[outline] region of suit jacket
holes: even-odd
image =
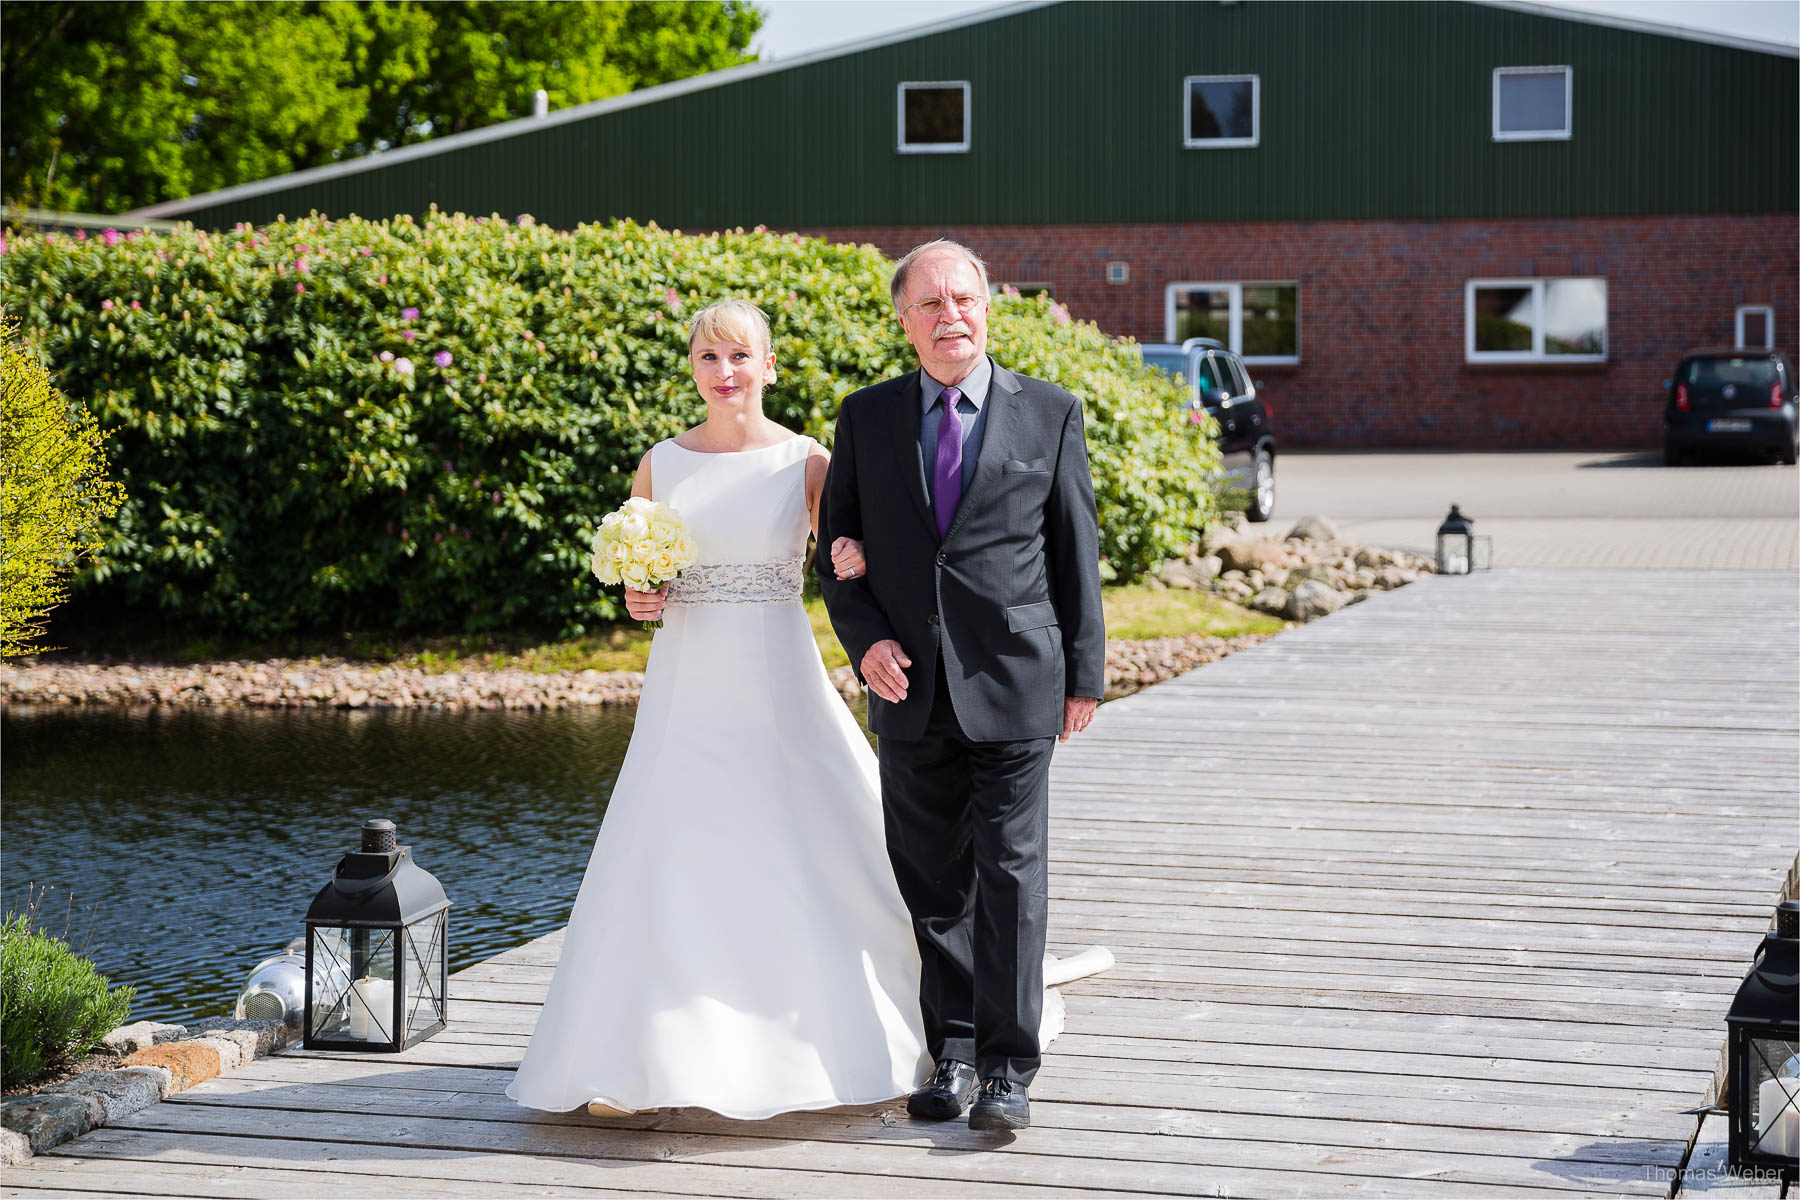
[[[945,536],[939,539],[919,446],[922,395],[919,371],[854,392],[842,404],[820,515],[816,564],[832,625],[860,675],[862,657],[875,642],[894,638],[910,658],[907,698],[898,705],[869,694],[870,728],[880,736],[911,740],[922,737],[935,695],[935,657],[941,652],[955,713],[966,736],[976,741],[1007,741],[1060,734],[1065,696],[1101,697],[1104,688],[1105,640],[1098,563],[1098,529],[1080,400],[1054,385],[1012,373],[994,364],[983,441],[974,474]],[[862,577],[838,581],[830,559],[832,541],[845,535],[862,540],[869,570]]]

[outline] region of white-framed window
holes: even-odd
[[[1735,318],[1735,347],[1747,349],[1768,349],[1774,347],[1774,308],[1769,305],[1743,305],[1737,307]]]
[[[1211,337],[1240,355],[1248,363],[1299,363],[1298,283],[1292,282],[1177,282],[1166,288],[1166,326],[1169,343],[1180,343],[1192,337]]]
[[[967,153],[970,148],[970,116],[971,86],[968,81],[940,81],[936,82],[903,82],[898,85],[897,102],[897,148],[900,153]]]
[[[1565,140],[1572,138],[1572,68],[1567,66],[1496,68],[1493,73],[1492,135],[1494,141]]]
[[[1239,75],[1189,76],[1183,82],[1184,148],[1211,149],[1256,147],[1259,143],[1260,80],[1256,74]]]
[[[1471,363],[1542,362],[1565,363],[1606,361],[1607,331],[1607,286],[1604,278],[1518,278],[1469,280],[1466,286],[1465,359]]]

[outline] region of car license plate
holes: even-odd
[[[1747,419],[1735,418],[1721,418],[1708,420],[1707,427],[1709,432],[1748,432],[1751,428],[1751,421]]]

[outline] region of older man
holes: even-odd
[[[1058,387],[1010,372],[986,354],[988,288],[985,267],[972,250],[937,240],[916,248],[898,263],[890,289],[899,320],[921,369],[856,392],[843,401],[819,525],[819,573],[832,623],[869,691],[870,726],[880,738],[880,768],[889,855],[914,924],[922,960],[921,1005],[935,1073],[908,1101],[913,1116],[944,1121],[968,1113],[971,1129],[1016,1129],[1029,1125],[1028,1087],[1038,1067],[1047,897],[1048,770],[1054,743],[1087,727],[1103,690],[1105,641],[1098,568],[1098,530],[1079,400]],[[867,574],[839,581],[829,558],[840,536],[863,541]]]

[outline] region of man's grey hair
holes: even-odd
[[[970,248],[947,239],[936,239],[911,249],[897,264],[890,285],[891,300],[897,312],[901,310],[906,292],[906,285],[911,269],[919,260],[941,253],[947,253],[961,256],[975,268],[980,279],[983,298],[987,295],[989,287],[988,273],[984,261]]]

